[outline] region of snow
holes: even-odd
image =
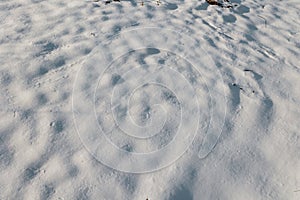
[[[300,3],[295,0],[280,1],[234,0],[223,2],[225,6],[209,5],[205,0],[193,1],[180,0],[142,1],[126,0],[119,2],[92,1],[26,0],[1,0],[0,6],[0,199],[168,199],[172,200],[213,199],[300,199],[300,193],[300,89],[300,70],[299,66],[300,46]]]

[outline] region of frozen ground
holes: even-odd
[[[210,5],[203,0],[195,1],[180,0],[142,1],[126,0],[119,2],[90,1],[76,0],[70,1],[48,0],[0,0],[0,199],[108,199],[143,200],[166,199],[171,200],[240,199],[300,199],[300,47],[300,4],[298,0],[274,1],[246,0],[232,0],[226,3],[234,8],[226,8]]]

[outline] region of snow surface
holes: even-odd
[[[245,0],[233,0],[224,3],[233,7],[225,8],[215,5],[210,5],[203,0],[196,1],[178,0],[143,1],[123,0],[116,2],[74,0],[70,1],[48,0],[1,0],[0,7],[0,199],[134,199],[141,200],[168,199],[172,200],[233,199],[300,199],[300,41],[300,4],[298,0],[275,1]]]

